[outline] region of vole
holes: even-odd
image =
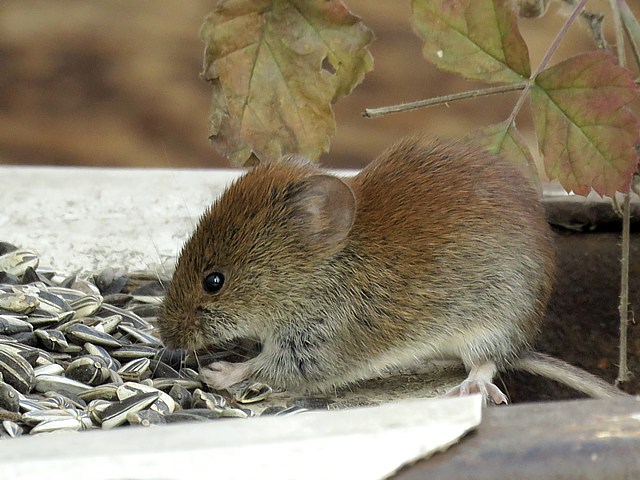
[[[381,375],[391,367],[410,367],[433,359],[460,358],[470,373],[466,381],[448,393],[454,395],[477,391],[497,404],[508,400],[492,382],[497,371],[511,368],[547,376],[593,396],[615,396],[619,391],[596,377],[566,363],[531,352],[551,292],[555,267],[555,248],[538,194],[515,165],[467,143],[416,136],[402,139],[352,178],[338,178],[296,156],[257,166],[233,183],[204,214],[180,253],[158,323],[165,345],[197,351],[240,338],[256,339],[263,346],[258,356],[242,363],[215,362],[201,369],[204,380],[213,388],[224,388],[248,378],[279,388],[309,392],[322,391]]]

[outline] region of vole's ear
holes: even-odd
[[[310,240],[326,246],[334,246],[346,238],[353,224],[356,213],[356,202],[354,194],[350,187],[342,180],[334,176],[321,174],[308,177],[299,183],[291,199],[294,205],[294,221],[302,231],[303,235],[307,236]]]

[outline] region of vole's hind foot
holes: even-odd
[[[245,363],[215,362],[200,368],[200,377],[203,382],[213,389],[222,389],[227,388],[248,378],[248,365]]]
[[[493,378],[497,370],[494,362],[487,362],[477,366],[472,367],[466,379],[458,385],[445,393],[445,396],[451,397],[460,396],[465,396],[475,393],[480,393],[484,399],[485,403],[489,401],[495,404],[508,404],[508,398],[493,382]]]

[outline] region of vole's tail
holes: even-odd
[[[630,395],[620,390],[594,375],[582,369],[563,361],[550,356],[535,352],[528,352],[513,363],[512,369],[544,377],[556,381],[595,398],[629,397]]]

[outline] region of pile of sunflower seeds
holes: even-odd
[[[262,384],[247,384],[232,392],[213,392],[200,382],[195,366],[182,351],[167,351],[153,330],[164,292],[163,281],[150,275],[132,274],[110,268],[84,278],[79,275],[64,277],[38,266],[39,258],[35,252],[0,241],[0,422],[0,438],[65,430],[108,429],[124,425],[151,425],[187,421],[197,421],[233,417],[247,418],[256,414],[248,405],[264,400],[272,394],[271,388]],[[274,408],[261,413],[284,414],[298,413],[307,409],[297,406],[290,408]]]

